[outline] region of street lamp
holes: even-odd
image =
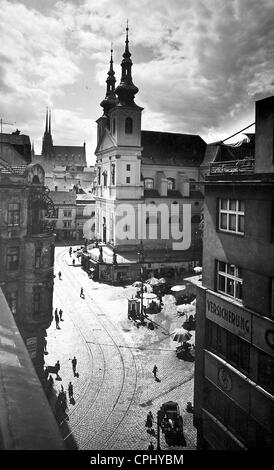
[[[165,414],[165,413],[162,406],[161,407],[157,412],[157,447],[156,449],[157,451],[161,450],[160,443],[160,426]]]
[[[141,265],[140,271],[141,275],[141,313],[142,322],[144,321],[143,308],[143,295],[144,291],[143,286],[143,268],[142,264],[144,263],[144,250],[142,240],[140,243],[139,251],[137,252],[139,260],[139,262]]]

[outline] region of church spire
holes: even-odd
[[[129,50],[129,45],[128,32],[129,30],[128,25],[127,21],[126,33],[125,50],[123,54],[123,59],[121,63],[122,71],[120,84],[115,90],[116,95],[117,93],[119,100],[119,104],[129,106],[135,105],[134,100],[134,96],[139,90],[134,84],[132,80],[132,76],[131,72],[132,66],[131,54]]]
[[[110,109],[114,107],[118,102],[118,100],[115,94],[115,81],[116,83],[115,73],[113,67],[113,54],[112,43],[111,45],[111,50],[110,65],[108,73],[108,76],[106,80],[107,86],[106,94],[105,99],[99,104],[103,107],[104,113],[107,116]]]
[[[46,117],[46,122],[42,145],[42,155],[46,157],[50,157],[54,155],[53,140],[52,141],[51,130],[51,110],[50,113],[47,106]]]
[[[46,122],[45,129],[45,133],[48,133],[48,106],[46,109]]]
[[[51,111],[50,109],[49,116],[49,126],[48,131],[51,136]]]

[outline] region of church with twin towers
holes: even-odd
[[[95,186],[96,212],[96,235],[103,243],[106,256],[113,250],[123,264],[130,260],[138,262],[137,254],[141,246],[144,253],[145,263],[152,272],[158,273],[166,268],[175,266],[182,270],[188,270],[201,259],[201,239],[199,231],[203,197],[199,184],[201,178],[200,167],[206,153],[206,144],[199,135],[183,134],[142,130],[142,112],[145,110],[134,101],[139,90],[133,81],[133,64],[129,44],[129,31],[127,26],[125,45],[121,66],[121,81],[117,86],[113,61],[113,51],[111,50],[110,63],[106,81],[106,95],[100,104],[104,111],[97,121],[96,171]],[[191,242],[187,249],[174,251],[171,234],[173,223],[184,233],[191,233]],[[184,209],[188,206],[191,212],[187,227],[183,227],[183,222],[187,224]],[[140,218],[140,213],[145,214],[145,207],[156,208]],[[162,207],[167,208],[163,217]],[[128,214],[123,210],[128,207]],[[168,235],[163,238],[163,233]]]

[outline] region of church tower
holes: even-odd
[[[143,195],[143,185],[141,181],[141,115],[143,108],[139,107],[134,100],[139,89],[134,85],[132,77],[132,62],[129,48],[128,25],[126,31],[125,48],[121,65],[121,78],[120,83],[115,89],[115,80],[113,68],[113,59],[111,50],[110,69],[108,73],[107,84],[107,90],[105,98],[101,103],[104,111],[103,116],[97,120],[98,128],[98,139],[95,153],[97,157],[96,220],[96,226],[97,236],[104,242],[109,242],[118,248],[126,247],[137,243],[128,235],[121,239],[116,230],[119,205],[126,203],[134,205],[133,212],[137,214],[137,206]],[[134,221],[127,225],[135,225]]]
[[[97,121],[97,140],[98,144],[102,137],[105,128],[110,129],[109,111],[118,104],[118,99],[115,94],[115,85],[116,81],[115,74],[113,67],[113,50],[111,46],[111,52],[110,65],[107,78],[106,80],[107,86],[106,94],[100,105],[103,109],[103,114]]]
[[[42,156],[47,157],[45,158],[50,158],[54,156],[53,139],[52,141],[51,130],[51,111],[49,112],[47,107],[46,116],[46,122],[42,145]]]
[[[123,59],[121,63],[121,79],[120,84],[116,87],[115,92],[118,97],[118,105],[111,110],[110,117],[110,126],[118,146],[122,145],[139,146],[141,145],[141,113],[143,108],[137,106],[134,100],[135,96],[138,92],[138,88],[134,85],[132,77],[132,65],[131,54],[129,50],[128,27],[127,24],[126,33],[125,50],[123,54]]]

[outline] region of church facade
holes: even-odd
[[[120,84],[116,87],[116,82],[111,51],[110,67],[108,72],[106,96],[101,103],[103,114],[97,121],[96,173],[95,184],[96,216],[96,235],[104,246],[100,259],[107,263],[109,250],[114,250],[114,261],[119,263],[124,265],[128,257],[138,262],[141,245],[143,262],[154,271],[162,267],[174,265],[188,270],[192,264],[201,260],[201,242],[199,234],[199,226],[203,200],[203,196],[199,188],[199,170],[205,154],[206,144],[199,135],[177,134],[164,132],[142,131],[141,122],[143,108],[135,104],[135,96],[138,91],[132,80],[132,63],[127,28],[124,54],[121,65],[122,70]],[[95,259],[96,253],[90,254]],[[174,243],[178,245],[175,250]]]
[[[81,146],[66,146],[54,145],[51,130],[51,111],[46,111],[46,120],[45,129],[42,142],[42,148],[41,155],[35,155],[33,150],[32,159],[33,162],[41,164],[45,170],[45,182],[51,191],[70,191],[74,190],[77,193],[81,193],[88,192],[91,188],[94,177],[94,167],[88,167],[86,160],[86,148],[85,143]]]

